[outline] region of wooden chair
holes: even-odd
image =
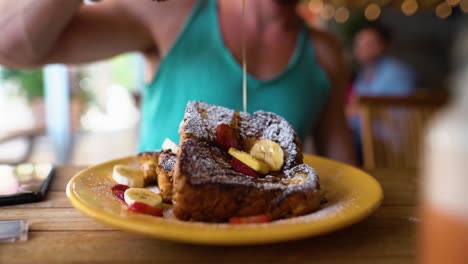
[[[427,93],[406,97],[362,97],[358,98],[358,104],[361,120],[361,135],[363,155],[364,168],[368,170],[379,168],[417,168],[419,162],[420,152],[427,122],[436,111],[448,101],[448,95],[445,93]]]

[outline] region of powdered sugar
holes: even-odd
[[[217,125],[221,123],[230,124],[232,120],[234,114],[234,110],[229,109],[217,106],[209,105],[205,103],[196,101],[188,102],[185,114],[184,123],[181,128],[181,134],[186,134],[196,138],[200,140],[209,141],[213,141],[216,139],[215,130]]]
[[[181,144],[181,150],[179,159],[180,173],[183,174],[192,185],[212,183],[217,183],[227,185],[238,185],[249,186],[265,190],[278,189],[282,191],[283,195],[287,195],[291,192],[307,190],[312,191],[319,189],[318,177],[314,170],[309,166],[305,164],[301,164],[291,169],[284,172],[284,175],[269,175],[259,179],[245,175],[234,170],[229,163],[230,158],[228,154],[217,147],[209,145],[208,143],[194,140],[189,138]],[[289,182],[298,172],[307,176],[301,183],[297,184]]]
[[[352,197],[347,199],[342,199],[338,201],[329,203],[324,206],[319,210],[309,214],[302,216],[291,218],[275,221],[277,222],[273,222],[279,224],[285,223],[289,224],[302,223],[308,222],[321,221],[325,219],[331,219],[337,216],[342,214],[346,211],[360,206],[356,202],[356,197]]]
[[[297,135],[291,125],[283,118],[273,113],[261,111],[258,111],[254,113],[252,117],[240,123],[241,137],[243,134],[247,137],[256,137],[262,139],[268,139],[279,143],[285,154],[285,162],[284,169],[289,169],[298,164],[302,163],[302,154],[300,142],[297,140]]]
[[[181,130],[182,137],[188,138],[180,144],[180,172],[187,177],[188,181],[192,184],[217,183],[250,186],[262,189],[279,189],[286,195],[291,192],[305,190],[315,190],[319,189],[318,177],[315,171],[309,166],[302,163],[302,153],[300,143],[295,132],[290,124],[284,119],[275,114],[262,111],[255,112],[252,116],[244,112],[240,112],[238,116],[239,133],[242,139],[250,138],[269,139],[279,143],[285,154],[285,164],[283,168],[284,174],[280,175],[268,175],[260,179],[247,176],[234,170],[229,163],[231,156],[213,144],[216,139],[216,127],[222,123],[231,125],[236,111],[222,107],[210,105],[196,101],[188,103],[184,120]],[[290,181],[298,173],[306,176],[300,183]]]
[[[166,150],[159,155],[159,166],[161,166],[166,172],[170,172],[174,170],[175,165],[176,161],[176,155],[169,150]]]
[[[296,166],[289,170],[285,171],[285,174],[287,177],[283,179],[284,180],[286,185],[291,185],[293,189],[295,185],[296,186],[303,185],[309,186],[309,188],[317,189],[320,187],[319,183],[319,179],[317,174],[315,170],[308,165],[306,164],[301,164]],[[305,179],[304,177],[302,181],[298,184],[291,184],[291,179],[294,179],[294,177],[299,174],[307,175]]]
[[[296,165],[302,163],[302,147],[294,130],[290,124],[283,118],[273,113],[261,111],[257,111],[253,115],[243,112],[239,112],[239,132],[242,139],[250,138],[267,139],[273,140],[281,145],[285,154],[285,162],[284,169],[290,169]],[[196,101],[188,102],[184,120],[184,124],[181,128],[181,133],[193,138],[203,141],[214,141],[216,138],[216,127],[222,123],[230,125],[235,114],[234,110],[229,109],[219,106],[209,105],[203,102]]]

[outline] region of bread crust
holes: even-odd
[[[181,220],[190,220],[208,222],[225,222],[230,218],[266,214],[272,219],[277,219],[301,215],[317,210],[320,206],[321,193],[317,175],[311,167],[303,163],[302,148],[297,135],[289,124],[282,118],[272,113],[260,111],[250,115],[246,113],[240,113],[218,106],[213,106],[200,102],[189,102],[180,130],[181,138],[173,179],[173,189],[174,215]],[[234,170],[229,163],[231,156],[216,143],[215,127],[221,123],[232,124],[233,119],[237,119],[239,133],[243,139],[270,139],[280,144],[285,154],[285,164],[281,172],[258,179],[245,175]]]
[[[172,203],[173,193],[173,181],[174,169],[176,161],[176,155],[169,150],[166,150],[160,154],[159,159],[159,163],[156,169],[158,186],[161,195],[165,203]]]

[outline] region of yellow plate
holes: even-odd
[[[112,170],[114,165],[118,164],[137,165],[136,157],[132,157],[111,161],[83,170],[71,179],[67,187],[67,195],[73,206],[95,220],[119,229],[157,238],[166,239],[197,244],[230,245],[262,244],[297,239],[314,236],[338,230],[351,225],[361,220],[377,209],[383,198],[383,191],[378,182],[371,176],[356,168],[331,160],[305,154],[305,162],[315,168],[319,175],[321,184],[328,202],[318,211],[304,216],[261,224],[236,225],[193,222],[186,222],[173,219],[161,218],[127,212],[125,204],[113,196],[111,188],[115,183],[112,179]]]

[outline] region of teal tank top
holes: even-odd
[[[169,138],[175,142],[179,142],[178,127],[183,118],[187,102],[191,100],[201,100],[207,103],[224,106],[233,109],[242,110],[242,69],[223,42],[219,24],[216,0],[199,0],[185,24],[175,43],[161,62],[156,75],[143,91],[142,108],[142,115],[139,151],[151,151],[160,148],[165,138]],[[248,74],[248,112],[263,110],[273,112],[283,117],[291,123],[302,139],[316,124],[330,93],[330,84],[323,70],[316,61],[310,38],[306,27],[304,26],[297,39],[295,50],[286,69],[279,75],[269,80],[260,80]]]

